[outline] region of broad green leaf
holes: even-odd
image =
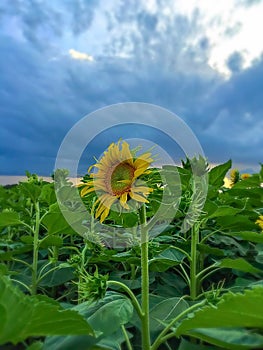
[[[40,286],[51,287],[58,286],[63,284],[66,282],[70,281],[75,278],[74,272],[74,268],[70,267],[64,268],[59,268],[59,264],[57,270],[52,271],[48,274],[41,280],[39,284]],[[44,273],[46,273],[54,267],[54,265],[49,265],[47,269],[44,270]]]
[[[72,211],[72,212],[67,210],[61,211],[57,203],[56,203],[52,205],[51,204],[49,212],[45,215],[45,216],[42,221],[42,223],[47,229],[49,234],[67,233],[71,234],[75,233],[75,232],[65,218],[64,215],[73,223],[81,222],[85,216],[84,213],[76,211]],[[82,227],[82,230],[84,230],[84,227]]]
[[[207,254],[209,254],[217,256],[224,256],[224,251],[221,249],[212,247],[208,245],[204,244],[198,244],[197,247],[199,252]]]
[[[151,270],[161,272],[167,270],[169,267],[177,265],[181,263],[186,256],[186,254],[185,254],[174,247],[169,247],[171,248],[166,249],[162,252],[149,261],[149,265]]]
[[[217,266],[224,268],[229,268],[245,272],[252,273],[256,274],[262,272],[260,269],[256,268],[245,260],[246,259],[240,258],[234,259],[226,258],[218,262]]]
[[[182,339],[180,343],[180,345],[178,349],[179,350],[222,350],[222,348],[214,347],[215,346],[210,346],[202,344],[194,344],[194,343],[187,340],[183,338]]]
[[[113,333],[118,330],[120,326],[127,323],[131,319],[133,312],[133,306],[129,298],[122,298],[117,300],[114,300],[104,305],[95,312],[88,320],[95,332],[98,332],[98,334],[108,335]]]
[[[44,346],[42,350],[98,350],[121,350],[121,344],[125,341],[124,336],[121,330],[117,331],[106,338],[97,338],[89,336],[66,336],[48,337],[45,339]]]
[[[259,286],[254,288],[251,290],[247,290],[242,294],[240,293],[234,294],[230,292],[224,295],[221,300],[216,306],[210,305],[204,307],[193,314],[189,315],[189,318],[184,319],[176,330],[176,335],[179,336],[183,334],[188,334],[189,331],[198,328],[207,328],[230,327],[246,327],[263,329],[263,287]]]
[[[252,222],[248,216],[243,216],[239,215],[232,217],[234,216],[227,215],[229,216],[217,217],[216,219],[217,223],[223,228],[234,230],[252,230],[257,228],[254,222]]]
[[[213,168],[209,171],[209,184],[214,186],[218,188],[224,185],[224,179],[229,169],[231,168],[232,164],[231,160],[230,160],[225,163],[219,165]]]
[[[63,244],[63,239],[61,237],[54,235],[49,235],[45,237],[40,241],[40,247],[43,248],[47,248],[51,246],[61,247]]]
[[[238,350],[247,349],[254,349],[258,348],[262,349],[263,343],[263,336],[259,334],[251,332],[245,329],[217,328],[213,329],[199,328],[201,329],[196,329],[188,332],[188,334],[211,344],[221,347],[224,349]]]
[[[240,231],[236,232],[225,232],[223,233],[229,236],[238,237],[246,241],[250,241],[256,243],[263,243],[263,234],[261,233],[256,232],[252,231]]]
[[[150,311],[150,322],[151,332],[154,333],[158,331],[160,331],[164,328],[163,324],[168,323],[179,314],[188,308],[188,303],[184,300],[180,298],[176,297],[173,298],[165,299],[153,307]]]
[[[54,305],[54,300],[50,303],[47,301],[40,301],[36,298],[25,295],[16,287],[11,282],[8,278],[2,276],[0,279],[0,312],[1,316],[0,321],[0,344],[4,344],[8,342],[15,344],[32,336],[42,336],[56,334],[93,334],[92,328],[89,325],[76,311],[68,310],[62,310],[59,304]]]
[[[95,348],[95,344],[98,343],[98,339],[94,337],[86,335],[81,335],[83,336],[57,336],[47,337],[45,340],[44,345],[42,350],[92,350]]]
[[[34,202],[36,202],[38,199],[41,193],[41,186],[33,183],[27,182],[22,182],[20,183],[19,184],[19,188],[24,195],[28,198],[29,198]]]
[[[99,344],[103,344],[102,340],[114,339],[117,341],[116,337],[122,324],[127,323],[131,318],[133,314],[133,307],[129,299],[125,296],[115,292],[107,292],[105,298],[96,302],[85,302],[74,307],[74,310],[78,311],[87,321],[92,327],[97,334],[97,338],[85,336],[71,336],[63,337],[55,336],[47,338],[45,342],[44,350],[70,350],[75,349],[88,350],[92,350],[96,349],[95,344],[100,349]],[[123,337],[117,343],[123,342]],[[103,350],[103,345],[100,346]]]
[[[56,194],[54,189],[54,185],[55,184],[51,183],[43,186],[41,191],[40,198],[39,196],[40,201],[44,201],[45,202],[49,205],[51,205],[56,202]]]
[[[237,209],[230,206],[219,206],[209,217],[209,218],[213,218],[223,216],[223,217],[231,215],[235,215],[241,211],[240,209]]]
[[[238,182],[234,184],[233,189],[237,189],[252,188],[256,188],[260,187],[260,180],[259,175],[254,174],[254,175],[249,177],[246,179],[239,181]]]
[[[0,213],[0,227],[13,226],[20,225],[24,223],[19,219],[19,217],[18,213],[10,211],[11,212],[4,212]]]

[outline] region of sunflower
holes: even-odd
[[[257,219],[256,224],[258,224],[263,231],[263,215],[260,215],[258,221]]]
[[[129,198],[141,203],[148,203],[147,196],[153,191],[149,187],[138,184],[138,178],[143,175],[149,173],[149,167],[153,160],[151,157],[151,153],[145,153],[135,158],[131,151],[128,143],[124,141],[119,143],[112,143],[104,153],[101,159],[95,164],[90,167],[88,171],[90,174],[91,178],[81,190],[80,194],[83,197],[89,193],[96,192],[98,196],[98,198],[94,205],[98,205],[95,215],[96,218],[100,217],[100,221],[103,222],[109,214],[110,209],[115,202],[120,203],[121,207],[128,210],[130,208],[127,202],[128,202]],[[98,170],[94,173],[90,173],[93,168]]]
[[[247,173],[243,173],[241,176],[241,179],[244,180],[250,177],[251,175]]]

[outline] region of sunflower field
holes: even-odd
[[[165,165],[160,168],[151,168],[152,157],[149,152],[137,156],[126,143],[112,145],[97,164],[83,177],[80,186],[75,186],[69,181],[67,170],[56,170],[53,182],[46,182],[34,174],[27,173],[28,180],[12,186],[0,187],[0,350],[120,350],[176,350],[263,349],[263,165],[260,172],[248,175],[231,168],[231,161],[212,167],[201,157],[183,161],[181,166]],[[230,170],[229,187],[223,181]]]

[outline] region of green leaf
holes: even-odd
[[[222,268],[229,268],[241,271],[250,273],[255,274],[262,272],[260,269],[256,268],[245,260],[246,259],[240,258],[234,259],[226,258],[218,262],[217,266],[221,267]]]
[[[212,247],[205,244],[198,244],[197,247],[199,252],[211,255],[220,256],[224,256],[224,251],[221,249]]]
[[[125,296],[115,292],[107,292],[105,297],[97,302],[85,302],[74,307],[74,310],[78,311],[87,321],[92,327],[96,333],[97,337],[79,336],[72,336],[62,337],[56,336],[47,338],[45,342],[44,350],[70,350],[74,349],[89,350],[94,350],[98,345],[97,349],[100,349],[99,344],[102,344],[104,340],[112,339],[116,339],[116,334],[119,330],[120,326],[126,323],[131,319],[133,312],[133,307],[129,299]],[[123,342],[123,338],[117,342]]]
[[[56,202],[56,196],[54,188],[54,184],[52,183],[51,183],[43,186],[41,191],[40,198],[39,196],[40,201],[44,201],[45,202],[49,205],[51,205]]]
[[[235,217],[228,215],[229,216],[217,217],[216,219],[217,223],[223,228],[235,230],[239,230],[241,229],[248,230],[252,230],[257,228],[254,222],[251,222],[250,218],[247,216],[242,216],[240,215]]]
[[[171,248],[166,249],[158,255],[153,258],[153,259],[149,260],[149,265],[151,270],[154,271],[162,272],[168,269],[169,267],[177,265],[181,263],[186,256],[186,254],[185,254],[174,247],[169,247]]]
[[[31,199],[34,202],[36,202],[38,199],[41,193],[41,186],[38,185],[33,183],[27,182],[22,182],[18,184],[21,191],[26,197]]]
[[[40,286],[51,287],[58,286],[63,284],[66,282],[70,281],[75,278],[74,272],[74,268],[70,267],[61,268],[58,266],[59,267],[55,270],[46,275],[40,282]],[[49,268],[44,270],[44,274],[45,273],[52,269],[52,265],[47,267]]]
[[[251,290],[246,290],[243,294],[239,293],[235,294],[229,292],[223,296],[221,301],[216,306],[212,305],[206,306],[192,314],[189,315],[189,318],[184,319],[176,330],[176,335],[179,336],[183,334],[187,334],[190,330],[198,328],[207,328],[230,327],[247,327],[263,329],[263,287],[259,286],[254,288]]]
[[[43,343],[39,341],[33,343],[25,350],[42,350],[43,347]]]
[[[194,344],[193,342],[187,341],[187,340],[183,338],[181,341],[180,345],[178,349],[179,350],[222,350],[222,348],[215,347],[209,346],[202,344]]]
[[[220,217],[224,216],[223,217],[231,215],[235,215],[241,211],[240,209],[237,209],[230,206],[219,206],[209,217],[209,218]]]
[[[239,237],[243,240],[252,242],[257,243],[263,243],[263,234],[261,233],[256,232],[252,231],[242,231],[238,232],[225,232],[223,233],[229,236],[238,237]]]
[[[8,278],[2,276],[0,279],[0,312],[1,316],[0,321],[0,345],[9,342],[16,344],[32,336],[40,336],[60,334],[93,334],[92,328],[89,325],[76,311],[68,310],[62,310],[59,304],[55,305],[53,299],[51,303],[47,301],[40,301],[36,298],[25,295],[16,287],[11,282]]]
[[[40,241],[40,247],[43,248],[47,248],[51,246],[61,247],[63,244],[63,239],[61,237],[53,235],[49,235],[51,236],[47,236]]]
[[[259,334],[250,332],[249,330],[243,329],[229,329],[225,328],[205,329],[199,328],[201,329],[196,329],[188,332],[188,334],[211,344],[219,346],[225,349],[237,350],[248,349],[254,349],[258,348],[262,349],[263,343],[263,336]]]
[[[133,306],[129,298],[121,298],[116,300],[113,300],[104,305],[95,312],[88,320],[95,332],[99,334],[103,333],[104,336],[111,334],[118,330],[120,326],[127,323],[131,319],[133,312]]]
[[[19,217],[18,213],[14,212],[4,212],[0,213],[0,227],[13,226],[23,224],[23,223],[19,218]]]
[[[164,323],[168,323],[179,314],[188,308],[188,303],[184,300],[180,298],[176,297],[166,299],[162,301],[153,307],[150,311],[150,320],[151,332],[156,333],[154,332],[161,331],[164,327]]]
[[[47,228],[48,232],[48,234],[54,234],[63,233],[67,234],[67,233],[71,234],[75,232],[71,226],[65,218],[64,215],[68,218],[71,223],[75,223],[80,222],[85,218],[85,213],[76,211],[73,210],[72,212],[66,209],[62,211],[61,211],[59,206],[56,202],[55,204],[51,205],[49,211],[45,216],[42,221],[42,224]],[[84,226],[83,225],[82,230],[83,231],[84,230]]]
[[[224,185],[224,179],[229,169],[231,168],[232,164],[231,160],[227,161],[227,162],[217,166],[213,168],[209,171],[209,184],[214,186],[218,188]]]

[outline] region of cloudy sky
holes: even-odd
[[[263,162],[263,0],[222,0],[218,1],[204,0],[108,0],[0,0],[0,116],[1,120],[0,137],[0,175],[23,175],[26,169],[42,175],[50,175],[53,170],[58,149],[67,132],[85,115],[112,104],[135,101],[155,104],[176,114],[183,119],[196,135],[209,161],[214,164],[232,159],[235,166],[245,170],[258,170],[258,162]],[[110,141],[109,135],[92,143],[83,166],[87,168],[93,155],[98,156]],[[137,138],[148,138],[156,143],[160,137],[153,131],[135,127]],[[120,131],[112,134],[112,141],[117,141]],[[100,122],[95,120],[91,118],[91,123]],[[171,147],[167,141],[167,151]]]

